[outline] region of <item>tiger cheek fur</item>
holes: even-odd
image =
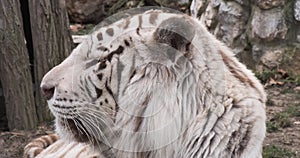
[[[41,86],[47,86],[49,87],[54,86],[53,97],[48,100],[49,108],[56,118],[56,132],[63,138],[70,139],[68,140],[74,139],[81,142],[87,142],[98,143],[104,141],[106,129],[109,131],[113,123],[116,112],[116,104],[109,86],[110,79],[106,76],[110,76],[111,68],[107,60],[94,59],[84,60],[75,57],[75,60],[71,54],[65,61],[48,72],[43,79]]]
[[[89,37],[74,50],[68,58],[45,75],[41,84],[42,89],[47,93],[49,108],[56,118],[56,130],[62,139],[75,140],[91,144],[102,152],[106,149],[111,151],[112,157],[245,157],[261,157],[262,144],[265,134],[265,107],[266,97],[262,86],[250,71],[235,58],[231,50],[226,47],[214,37],[195,19],[186,15],[171,14],[153,10],[145,13],[136,15],[116,22],[112,25],[95,30]]]

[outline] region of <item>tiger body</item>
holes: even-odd
[[[120,20],[109,26],[95,30],[90,36],[77,47],[73,51],[67,59],[47,73],[43,79],[41,86],[48,87],[53,91],[53,95],[48,101],[49,107],[56,119],[56,132],[61,138],[40,153],[47,154],[46,149],[58,146],[67,146],[71,143],[78,146],[77,150],[71,149],[67,152],[77,152],[84,148],[89,149],[89,155],[95,154],[99,157],[133,158],[142,157],[172,157],[247,158],[261,157],[262,143],[265,136],[265,108],[266,96],[262,86],[250,71],[234,57],[232,51],[221,43],[212,35],[195,19],[186,15],[167,13],[154,10]]]

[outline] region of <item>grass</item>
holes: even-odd
[[[278,125],[274,122],[270,121],[269,120],[266,124],[267,128],[267,132],[270,133],[278,131],[279,129]]]
[[[269,145],[271,146],[265,146],[263,149],[263,158],[296,158],[296,154],[295,153],[284,148],[273,145]]]
[[[266,124],[267,128],[267,132],[272,133],[270,132],[275,132],[279,130],[279,128],[284,128],[291,127],[292,125],[291,117],[300,117],[300,104],[295,104],[297,105],[292,105],[285,108],[284,111],[276,113],[271,119],[269,122],[268,120]]]
[[[287,83],[292,84],[296,84],[294,85],[299,86],[300,84],[300,74],[295,74],[291,72],[287,71],[288,72],[283,72],[282,70],[278,68],[279,69],[268,70],[264,70],[260,72],[256,71],[257,72],[254,72],[256,77],[263,83],[268,83],[272,77],[274,79],[277,81],[280,81],[286,84]]]
[[[267,83],[268,82],[270,78],[275,78],[276,73],[277,74],[276,70],[264,70],[260,72],[256,71],[254,72],[256,77],[263,83]]]
[[[300,117],[300,103],[293,106],[290,106],[285,109],[284,112],[290,115],[290,117]]]

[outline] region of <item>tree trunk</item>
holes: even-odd
[[[8,121],[8,125],[10,130],[15,129],[31,129],[36,127],[37,122],[36,111],[34,101],[32,85],[32,79],[30,71],[29,59],[25,43],[25,39],[23,29],[23,24],[21,14],[19,0],[1,0],[0,3],[0,69],[0,77],[3,88],[3,92],[5,97],[6,114]]]
[[[35,97],[38,119],[40,122],[48,120],[52,118],[49,112],[46,102],[45,98],[41,97],[41,94],[39,88],[42,78],[48,70],[61,62],[71,51],[71,45],[72,43],[70,33],[68,29],[69,23],[66,10],[64,1],[60,0],[29,0],[29,5],[31,24],[34,58],[34,64],[35,88],[36,92]]]

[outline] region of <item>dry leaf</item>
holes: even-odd
[[[70,25],[70,27],[71,31],[75,33],[79,31],[80,30],[84,29],[85,28],[84,25],[78,24],[73,24],[75,25]]]
[[[284,82],[278,81],[276,81],[272,78],[270,78],[269,83],[269,85],[284,85]]]
[[[277,69],[278,72],[283,75],[287,74],[287,72],[285,70],[281,69]]]

